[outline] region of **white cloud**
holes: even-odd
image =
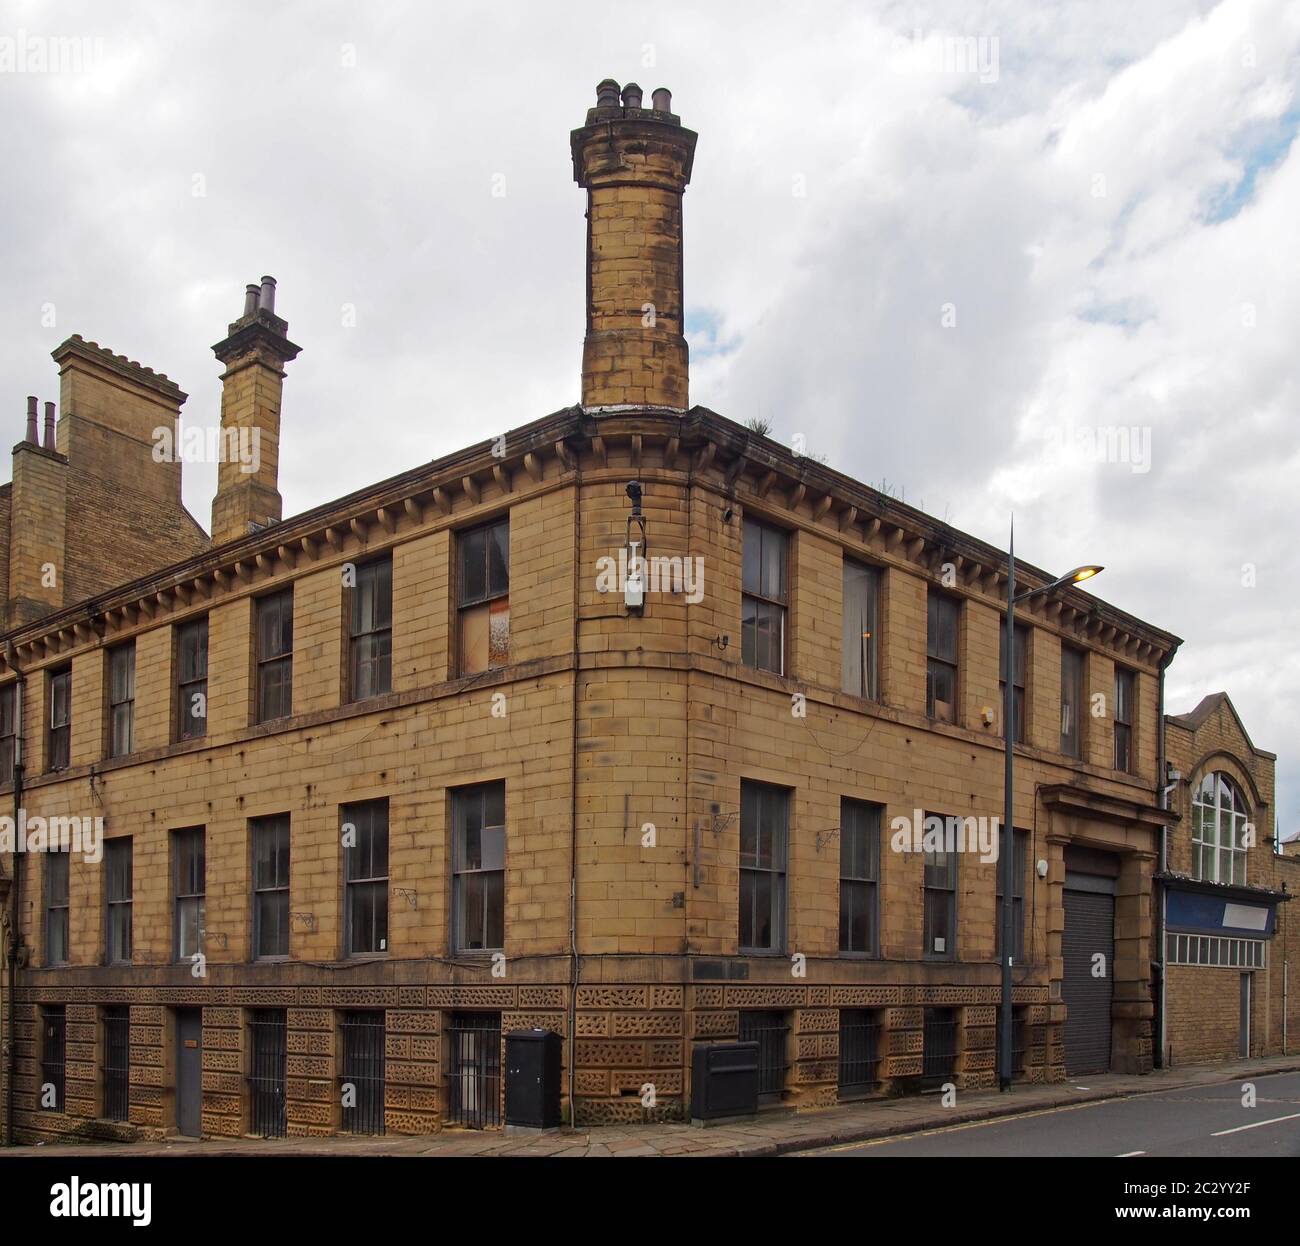
[[[1300,667],[1289,642],[1299,603],[1294,488],[1300,466],[1295,355],[1300,157],[1294,147],[1300,12],[1280,0],[1126,3],[852,4],[663,4],[441,5],[231,4],[209,8],[0,5],[0,28],[102,36],[108,60],[88,81],[0,74],[0,159],[12,171],[0,209],[0,262],[6,275],[0,354],[16,440],[26,392],[55,396],[48,350],[74,330],[171,374],[190,392],[189,422],[216,421],[219,369],[209,350],[241,306],[243,284],[271,271],[301,357],[288,367],[281,487],[291,513],[575,401],[583,324],[583,194],[572,184],[567,141],[605,75],[673,88],[675,109],[701,137],[686,207],[687,303],[717,350],[697,352],[691,397],[738,419],[760,414],[862,480],[895,482],[939,516],[1000,544],[1013,506],[1023,555],[1046,567],[1104,561],[1103,596],[1188,640],[1170,675],[1170,707],[1187,710],[1205,691],[1227,688],[1259,745],[1280,752],[1280,813],[1294,823],[1300,775],[1293,760]],[[1063,425],[1150,428],[1151,469],[1043,462],[1045,439]],[[894,43],[920,34],[926,48],[954,36],[997,40],[997,76],[906,69]],[[206,519],[215,473],[187,467],[186,502]],[[1240,587],[1242,564],[1257,565],[1257,588]],[[43,329],[39,311],[52,301],[58,325]]]

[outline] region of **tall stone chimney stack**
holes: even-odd
[[[592,412],[644,407],[684,410],[688,407],[688,348],[683,333],[682,196],[690,180],[697,134],[683,128],[671,109],[671,94],[662,87],[653,92],[650,109],[644,107],[641,87],[607,80],[598,85],[596,106],[588,111],[585,125],[570,134],[575,181],[587,190],[587,317],[582,370],[582,406]]]
[[[275,314],[275,279],[265,275],[260,283],[246,286],[243,315],[228,326],[228,337],[211,348],[224,367],[221,410],[222,454],[218,467],[218,486],[212,509],[212,537],[214,544],[236,539],[282,518],[282,500],[278,488],[278,464],[282,387],[286,364],[297,356],[301,349],[287,338],[287,323]]]

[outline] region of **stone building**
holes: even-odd
[[[667,96],[606,82],[572,143],[574,177],[587,193],[588,305],[581,402],[305,513],[282,519],[275,478],[284,366],[297,352],[262,285],[218,346],[228,444],[257,430],[258,470],[221,472],[212,542],[177,549],[173,531],[110,583],[9,622],[0,677],[0,767],[27,825],[86,831],[102,819],[103,843],[3,856],[14,952],[4,994],[16,1059],[9,1107],[17,1136],[419,1131],[500,1121],[502,1032],[535,1025],[563,1035],[564,1099],[578,1121],[632,1121],[683,1115],[694,1044],[745,1037],[760,1043],[763,1100],[807,1107],[951,1082],[961,1089],[993,1085],[999,980],[993,823],[1002,813],[1000,618],[1007,554],[706,409],[690,405],[682,306],[681,209],[696,146]],[[1180,642],[1172,635],[1071,587],[1036,599],[1018,621],[1012,678],[1018,703],[1014,1066],[1029,1081],[1153,1065],[1154,885],[1162,830],[1161,675]],[[1054,576],[1018,565],[1030,586]]]
[[[1163,967],[1164,1062],[1175,1064],[1294,1050],[1298,1017],[1290,971],[1300,960],[1300,914],[1290,912],[1289,900],[1300,886],[1300,842],[1279,842],[1274,794],[1275,755],[1255,747],[1226,692],[1206,696],[1191,713],[1167,718],[1166,727],[1174,810],[1180,816],[1157,880],[1158,919],[1164,928]]]

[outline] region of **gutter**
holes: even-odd
[[[575,454],[574,513],[573,623],[572,627],[573,661],[571,717],[571,830],[569,887],[570,891],[570,984],[568,1018],[568,1064],[567,1073],[570,1128],[576,1128],[576,1002],[580,979],[580,969],[577,944],[578,740],[580,654],[580,591],[582,476],[580,454]]]

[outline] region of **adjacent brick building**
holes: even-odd
[[[1208,695],[1191,713],[1167,718],[1168,761],[1175,771],[1172,807],[1181,817],[1157,881],[1164,931],[1164,1059],[1171,1064],[1274,1053],[1295,1045],[1297,1015],[1290,969],[1300,961],[1300,919],[1288,902],[1300,886],[1300,842],[1279,842],[1274,794],[1275,755],[1255,747],[1226,692]]]
[[[682,321],[681,206],[696,147],[666,95],[605,82],[572,145],[575,178],[588,192],[588,331],[583,356],[583,402],[298,516],[281,519],[275,475],[284,365],[297,354],[264,281],[215,351],[223,366],[223,428],[260,430],[258,471],[222,473],[208,542],[134,564],[137,573],[9,623],[0,683],[0,753],[18,757],[12,801],[29,818],[103,818],[105,852],[6,855],[17,981],[4,995],[15,1042],[12,1119],[20,1140],[71,1134],[413,1132],[499,1120],[502,1032],[533,1025],[562,1034],[568,1109],[582,1121],[637,1121],[685,1113],[693,1045],[744,1036],[761,1044],[764,1099],[803,1107],[951,1082],[961,1089],[993,1084],[998,981],[995,861],[918,838],[936,816],[975,840],[1002,811],[999,634],[1006,554],[701,407],[690,407]],[[1155,891],[1163,826],[1160,690],[1177,638],[1072,588],[1023,610],[1012,677],[1023,711],[1017,770],[1015,1066],[1026,1080],[1153,1065]],[[1018,565],[1030,585],[1053,577]]]

